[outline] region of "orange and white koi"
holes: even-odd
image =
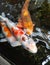
[[[21,29],[16,26],[15,23],[14,23],[7,18],[4,18],[4,17],[0,16],[2,22],[6,23],[7,26],[9,27],[9,29],[6,27],[6,32],[5,32],[5,26],[3,31],[5,33],[5,35],[10,43],[12,44],[13,43],[15,47],[15,43],[16,43],[16,47],[20,43],[23,46],[24,49],[28,50],[29,52],[31,52],[31,53],[37,53],[37,47],[36,44],[33,39],[27,36],[27,35],[25,35],[25,32]],[[12,32],[14,34],[14,36],[12,34],[10,34]],[[16,41],[16,38],[18,41]],[[11,30],[9,31],[9,29]],[[8,32],[7,34],[6,32]],[[3,27],[3,26],[0,26]],[[7,30],[8,29],[8,31]],[[10,32],[10,31],[12,31]],[[15,37],[17,37],[15,38]],[[5,24],[4,24],[5,25]],[[15,40],[15,41],[14,41]]]

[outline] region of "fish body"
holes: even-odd
[[[16,24],[11,21],[7,18],[6,17],[4,18],[4,17],[0,16],[2,22],[1,23],[2,30],[6,38],[7,38],[8,41],[10,42],[11,46],[15,47],[15,46],[22,45],[24,49],[28,50],[29,52],[31,52],[31,53],[37,53],[37,47],[36,44],[32,38],[28,37],[27,35],[26,36],[24,31],[16,26]],[[12,45],[13,42],[13,45]],[[14,45],[14,46],[13,45]]]
[[[33,23],[29,12],[28,8],[30,1],[31,0],[25,0],[25,2],[23,6],[21,11],[21,15],[19,16],[21,16],[18,20],[18,25],[17,26],[25,29],[26,33],[26,34],[31,35],[34,29],[35,24]]]

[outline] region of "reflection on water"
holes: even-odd
[[[9,60],[15,63],[15,65],[24,65],[22,64],[27,65],[50,65],[50,31],[46,30],[36,27],[36,30],[37,31],[33,32],[32,36],[35,41],[36,43],[37,41],[38,52],[36,54],[32,54],[25,50],[21,47],[12,48],[9,44],[8,42],[2,42],[4,43],[1,42],[7,40],[5,38],[4,36],[3,38],[2,34],[0,34],[0,38],[1,40],[1,36],[2,38],[0,45],[0,53],[7,57]],[[8,18],[15,22],[16,20],[17,22],[18,17],[19,17],[22,6],[22,4],[21,3],[17,4],[11,4],[8,2],[1,2],[0,7],[0,15],[1,13],[4,14],[1,12],[4,12]],[[0,33],[2,33],[1,30]],[[3,39],[4,39],[4,40],[3,41]]]
[[[48,55],[46,60],[42,62],[42,65],[45,65],[49,60],[50,62],[50,55]]]

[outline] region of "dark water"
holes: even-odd
[[[50,57],[50,49],[47,49],[45,45],[43,42],[38,42],[37,47],[38,47],[38,52],[36,54],[32,54],[27,51],[21,47],[15,47],[15,48],[13,48],[9,44],[8,42],[0,43],[0,54],[8,59],[10,63],[12,63],[12,65],[42,65],[43,61],[46,61],[46,59],[49,58],[47,57],[48,56]],[[24,1],[22,2],[22,0],[20,1],[20,0],[17,1],[15,2],[15,1],[11,1],[11,0],[9,0],[9,1],[7,0],[7,1],[3,0],[2,1],[0,0],[0,14],[3,12],[6,14],[7,17],[13,21],[16,22],[20,14],[21,8],[22,8]],[[47,62],[46,65],[50,65],[50,61]],[[17,2],[18,4],[15,3]],[[47,29],[48,32],[48,29]],[[2,33],[2,32],[0,31]],[[8,1],[8,2],[7,1]],[[10,2],[9,2],[10,1]],[[45,32],[46,32],[46,31]],[[50,44],[50,43],[49,44]]]

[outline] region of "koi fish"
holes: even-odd
[[[25,32],[21,29],[17,27],[15,23],[12,22],[12,21],[5,17],[5,18],[1,16],[0,15],[1,22],[2,20],[1,25],[2,29],[4,34],[5,34],[5,36],[10,43],[12,47],[14,44],[14,47],[20,45],[25,49],[32,53],[37,53],[37,48],[36,44],[33,39],[29,37],[26,35],[25,36]],[[4,22],[4,26],[3,24]],[[9,30],[10,28],[10,32]],[[7,28],[7,26],[8,26],[8,27]],[[12,44],[13,44],[13,45],[12,46]]]
[[[21,16],[18,20],[18,22],[17,26],[25,29],[27,34],[30,35],[31,35],[34,29],[35,23],[34,25],[31,19],[30,12],[29,14],[28,8],[30,1],[31,0],[26,0],[24,4],[21,12]]]

